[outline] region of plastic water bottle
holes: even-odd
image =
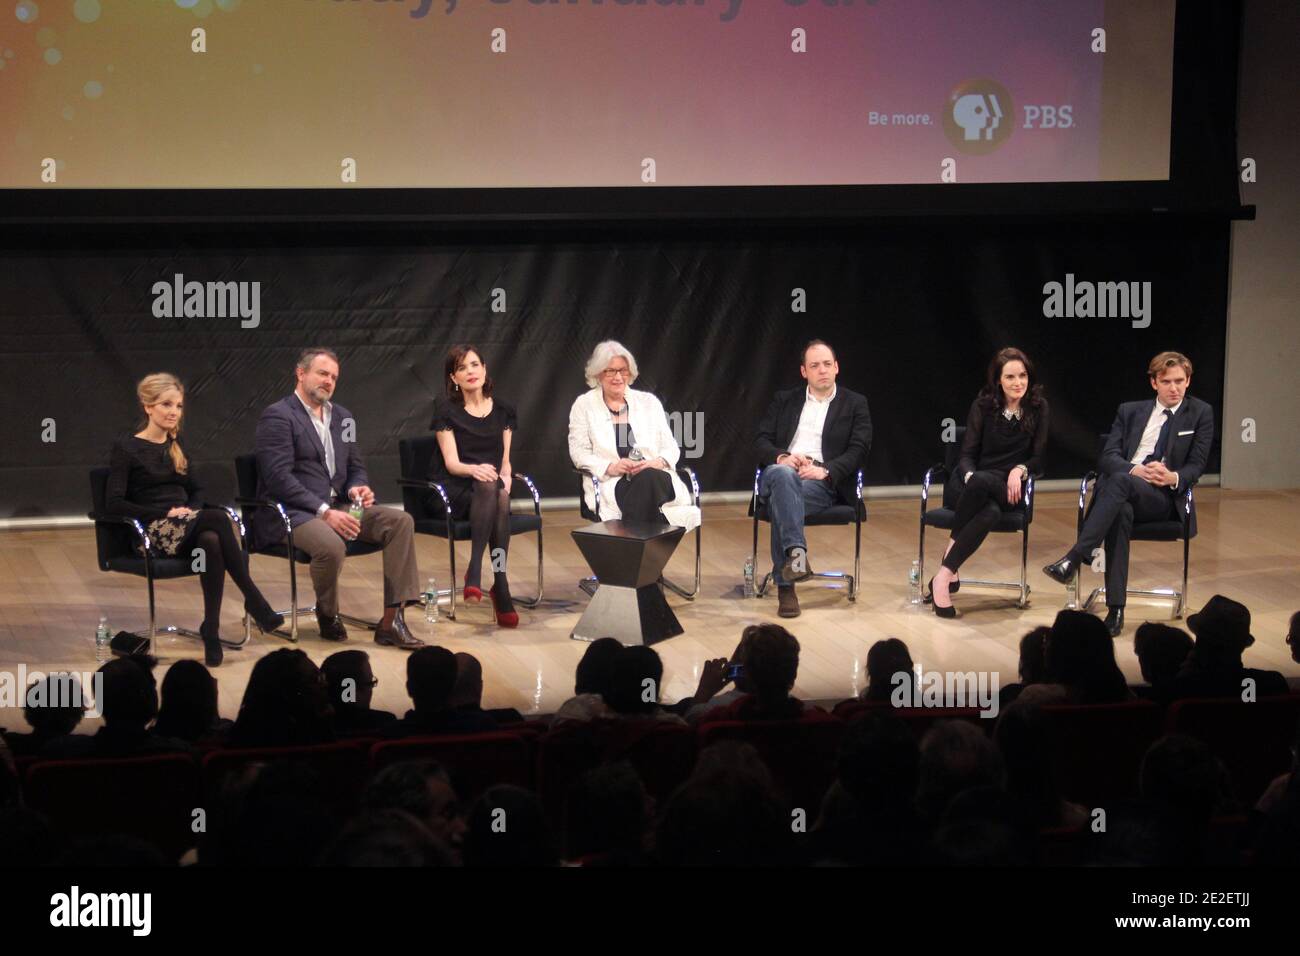
[[[111,658],[111,632],[106,617],[101,615],[95,634],[95,653],[97,662],[105,662]]]
[[[361,503],[361,496],[357,494],[351,497],[351,504],[349,508],[349,515],[358,521],[362,519],[364,511],[363,505]]]
[[[920,605],[922,602],[921,585],[920,579],[921,573],[920,562],[915,559],[911,564],[909,575],[909,585],[910,589],[909,602],[912,605]]]
[[[755,579],[755,568],[754,561],[752,556],[747,556],[744,565],[744,586],[743,593],[745,598],[752,598],[756,597]]]
[[[438,592],[435,578],[431,576],[428,580],[423,596],[425,607],[425,621],[429,624],[435,624],[438,620]]]

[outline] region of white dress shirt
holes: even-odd
[[[1132,465],[1140,465],[1149,456],[1153,454],[1157,443],[1159,434],[1166,420],[1164,413],[1167,409],[1157,399],[1155,403],[1138,446],[1131,460]],[[1181,406],[1182,402],[1168,409],[1170,421]],[[1166,447],[1166,454],[1173,438],[1172,425],[1171,426],[1170,440]]]
[[[335,451],[330,430],[332,411],[332,403],[328,401],[324,402],[322,408],[322,414],[318,416],[316,412],[309,406],[295,390],[295,395],[306,410],[311,421],[325,450],[326,462],[330,477],[334,477],[336,469],[335,460]],[[317,515],[320,516],[330,509],[327,501],[317,508]]]
[[[795,433],[788,449],[788,454],[801,454],[817,462],[824,462],[822,442],[822,435],[828,410],[837,393],[837,386],[833,386],[830,396],[823,401],[815,398],[810,388],[806,388],[806,398]]]

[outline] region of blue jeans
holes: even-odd
[[[767,513],[771,524],[771,550],[774,580],[778,587],[786,584],[779,573],[789,548],[806,547],[804,528],[805,515],[821,513],[837,503],[834,488],[826,481],[800,479],[795,469],[787,465],[772,464],[764,469],[760,478],[759,497],[766,502]]]

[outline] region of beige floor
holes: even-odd
[[[816,700],[852,696],[864,687],[866,651],[874,641],[891,636],[906,640],[916,661],[928,671],[997,671],[1003,684],[1016,679],[1018,639],[1029,627],[1050,622],[1065,600],[1064,590],[1038,570],[1069,547],[1075,525],[1074,495],[1040,494],[1030,547],[1031,608],[1017,611],[1006,592],[963,590],[955,600],[964,617],[952,622],[906,607],[908,569],[916,550],[917,504],[911,500],[873,501],[863,538],[862,585],[856,605],[832,588],[800,585],[804,615],[788,625],[803,646],[796,694]],[[140,628],[147,622],[143,581],[97,570],[92,530],[0,532],[0,672],[95,669],[93,634],[99,615],[106,614],[113,629]],[[1300,677],[1284,639],[1289,615],[1300,607],[1295,581],[1300,557],[1300,492],[1231,492],[1207,488],[1198,494],[1200,534],[1193,542],[1190,593],[1193,610],[1218,591],[1243,602],[1252,610],[1256,644],[1246,654],[1247,663]],[[575,514],[546,513],[546,606],[522,611],[519,630],[498,630],[491,622],[490,605],[462,609],[459,622],[442,621],[429,631],[421,615],[413,617],[420,637],[481,659],[485,676],[485,705],[548,714],[572,693],[574,668],[586,645],[567,636],[587,600],[575,585],[586,568],[568,532],[582,522]],[[703,594],[693,603],[668,595],[686,633],[656,646],[665,663],[665,701],[692,694],[703,660],[729,654],[745,624],[776,619],[774,596],[747,602],[740,594],[742,566],[749,547],[750,523],[741,504],[705,507]],[[409,705],[403,689],[405,653],[373,645],[369,632],[353,626],[348,647],[368,648],[377,677],[376,706],[400,712]],[[256,635],[248,648],[227,653],[227,663],[218,669],[221,714],[234,717],[254,660],[288,642]],[[379,558],[350,560],[341,581],[343,610],[365,616],[377,616],[380,590]],[[1169,585],[1179,577],[1180,549],[1173,544],[1135,544],[1133,586]],[[158,584],[159,621],[198,627],[202,593],[194,580]],[[1008,580],[1018,575],[1018,548],[1010,537],[994,536],[964,569],[965,576]],[[810,539],[811,562],[818,568],[851,568],[853,539],[848,528],[813,529]],[[1132,600],[1129,627],[1116,643],[1117,659],[1130,680],[1140,680],[1131,637],[1141,619],[1168,619],[1168,606]],[[278,607],[287,604],[287,571],[282,561],[258,557],[253,561],[253,575]],[[535,549],[527,536],[512,550],[512,586],[517,593],[532,593]],[[447,580],[445,543],[419,538],[421,568]],[[178,658],[202,658],[198,642],[175,639],[159,642],[160,671]],[[309,618],[299,646],[318,663],[339,646],[320,641]],[[224,634],[238,634],[239,593],[228,583]],[[678,582],[689,578],[689,537],[668,568]],[[926,543],[931,568],[941,554],[945,535],[931,532]],[[0,726],[21,727],[21,715],[0,707]]]

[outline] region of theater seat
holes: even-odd
[[[1185,734],[1205,742],[1221,759],[1232,778],[1237,798],[1247,806],[1253,806],[1273,779],[1290,768],[1291,758],[1290,747],[1295,738],[1297,723],[1300,718],[1300,695],[1261,698],[1251,704],[1232,699],[1189,699],[1176,701],[1169,706],[1166,717],[1167,732]]]
[[[701,750],[714,743],[727,740],[743,741],[754,746],[770,770],[777,786],[788,797],[791,807],[805,809],[810,828],[817,817],[826,791],[835,778],[839,747],[847,724],[840,720],[797,721],[729,721],[703,724],[698,729],[698,745]]]
[[[535,743],[525,734],[506,732],[492,732],[479,734],[420,737],[378,742],[370,750],[369,763],[372,774],[391,764],[406,760],[432,759],[437,761],[447,769],[458,798],[464,803],[471,801],[493,784],[511,784],[530,789],[534,786]]]
[[[897,708],[886,702],[875,701],[847,700],[834,707],[833,714],[848,723],[867,714],[889,714],[903,721],[919,742],[927,730],[938,720],[966,720],[974,723],[990,735],[996,723],[994,718],[981,718],[979,708],[974,707],[914,708]]]
[[[639,774],[649,794],[661,807],[677,786],[690,776],[696,753],[696,736],[692,728],[678,724],[646,719],[619,719],[564,723],[540,738],[538,754],[538,788],[549,818],[557,825],[561,823],[568,790],[584,773],[604,764],[626,760]]]
[[[353,739],[335,743],[298,747],[229,749],[210,752],[202,758],[202,783],[204,798],[213,806],[227,779],[253,764],[267,764],[293,761],[302,763],[320,778],[320,804],[340,819],[350,817],[358,808],[367,777],[367,752],[370,741]]]
[[[1146,751],[1161,733],[1161,710],[1147,700],[1110,704],[1044,706],[1039,710],[1055,782],[1060,796],[1089,808],[1112,805],[1116,802],[1137,797],[1139,767]]]
[[[176,860],[198,840],[192,827],[195,809],[203,806],[200,796],[198,766],[189,754],[165,754],[137,758],[37,761],[28,767],[22,789],[28,807],[45,815],[58,831],[71,838],[123,834],[140,838],[157,846],[169,859]]]

